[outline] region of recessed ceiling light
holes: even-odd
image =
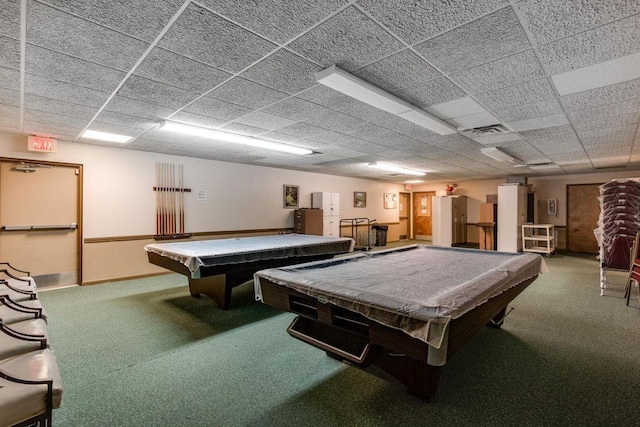
[[[501,150],[496,147],[481,148],[481,153],[498,161],[507,162],[518,164],[523,164],[520,160],[513,157],[507,153]]]
[[[239,144],[247,145],[259,148],[301,155],[306,155],[314,153],[309,149],[247,136],[229,133],[217,130],[179,123],[166,121],[160,125],[160,129],[165,131],[201,137],[218,141]]]
[[[91,130],[85,130],[81,136],[82,138],[98,140],[111,142],[122,143],[126,143],[134,137],[125,135],[104,132]]]

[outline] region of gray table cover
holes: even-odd
[[[182,242],[149,244],[144,247],[145,250],[177,261],[188,267],[193,277],[202,266],[206,267],[229,264],[234,264],[272,259],[281,259],[296,256],[308,256],[326,254],[335,255],[353,251],[355,242],[350,238],[341,238],[299,234],[276,235]]]
[[[369,318],[391,327],[397,328],[437,348],[441,346],[446,328],[449,322],[504,291],[542,272],[548,271],[541,255],[529,253],[522,254],[414,245],[408,247],[356,255],[330,260],[307,263],[294,266],[263,270],[256,273],[254,283],[256,299],[262,300],[259,278],[263,278],[311,296],[360,313]]]

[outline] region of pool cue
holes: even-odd
[[[184,185],[183,166],[181,163],[179,166],[179,181],[180,191],[179,195],[180,221],[179,230],[181,234],[184,234]]]
[[[160,195],[159,186],[159,173],[158,162],[156,162],[155,168],[155,172],[156,194],[156,235],[159,235],[159,225],[160,219],[159,210],[160,208],[159,203],[160,205],[159,199]]]
[[[175,164],[171,163],[170,166],[170,182],[171,186],[170,197],[170,208],[171,216],[170,220],[171,230],[171,234],[175,235],[175,193]]]

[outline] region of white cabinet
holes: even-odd
[[[437,246],[445,246],[449,247],[457,244],[466,243],[467,238],[466,234],[467,218],[467,201],[466,196],[439,196],[432,198],[432,222],[433,244]]]
[[[339,237],[340,233],[340,221],[339,217],[340,205],[340,193],[322,192],[312,192],[312,208],[322,209],[323,213],[323,235],[328,236]]]
[[[522,231],[522,225],[526,223],[527,205],[527,187],[519,185],[502,185],[498,187],[497,230],[497,250],[504,252],[518,252],[522,250],[522,241],[521,237]]]
[[[522,241],[523,251],[528,252],[534,252],[548,255],[547,256],[555,251],[555,238],[554,225],[550,224],[524,224],[522,227]]]

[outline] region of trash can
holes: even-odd
[[[375,246],[386,246],[387,242],[387,234],[388,226],[384,225],[375,224],[371,226],[374,231],[375,229],[376,237],[376,241]]]

